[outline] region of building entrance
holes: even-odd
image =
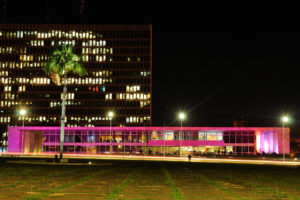
[[[20,141],[21,147],[21,152],[28,153],[41,153],[42,151],[42,140],[43,132],[41,131],[22,131],[21,134],[21,139],[20,137],[21,143]]]

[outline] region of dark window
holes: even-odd
[[[242,138],[242,143],[248,143],[249,141],[249,136],[247,135],[243,135]]]
[[[253,138],[256,136],[249,136],[249,143],[254,143],[255,139]]]
[[[229,135],[225,135],[224,134],[223,139],[225,143],[229,143]]]
[[[235,134],[233,133],[234,134],[230,133],[230,143],[235,143]]]
[[[78,136],[76,133],[75,138],[75,142],[81,142],[81,138],[79,134]]]
[[[241,153],[242,149],[241,146],[237,146],[236,149],[236,153],[239,153],[237,154]]]
[[[241,135],[237,135],[236,138],[236,143],[242,143],[242,136]]]
[[[254,147],[252,146],[250,147],[249,148],[249,152],[253,153],[254,151]]]

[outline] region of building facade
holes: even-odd
[[[66,126],[73,127],[79,126],[84,127],[109,126],[110,122],[106,112],[112,110],[116,113],[112,121],[112,126],[151,126],[152,94],[152,25],[82,25],[20,24],[0,24],[0,92],[1,96],[0,107],[0,125],[3,138],[7,137],[7,126],[12,126],[24,124],[28,126],[56,126],[60,124],[62,86],[56,86],[46,74],[43,69],[52,51],[63,44],[74,46],[75,53],[82,56],[83,66],[88,70],[88,76],[81,77],[70,74],[67,81],[68,87],[66,109]],[[23,117],[19,114],[20,109],[24,109],[28,112]],[[5,138],[1,145],[4,149],[6,145]]]
[[[86,127],[66,127],[65,134],[64,153],[73,154],[129,154],[152,155],[185,155],[191,152],[196,155],[211,154],[234,154],[238,155],[261,154],[274,154],[290,153],[290,129],[279,127]],[[59,153],[60,143],[60,127],[8,127],[8,153]]]

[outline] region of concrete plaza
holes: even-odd
[[[296,166],[300,166],[300,159],[287,159],[284,161],[280,158],[260,158],[250,157],[252,158],[242,157],[237,158],[231,157],[222,158],[212,157],[192,157],[190,162],[197,163],[218,163],[225,164],[223,163],[240,164],[248,164],[271,165],[279,165]],[[64,159],[81,160],[116,160],[149,161],[156,161],[179,162],[189,162],[188,157],[179,157],[157,156],[152,156],[130,155],[92,155],[86,154],[88,155],[82,154],[64,154]],[[44,159],[42,158],[49,159],[54,158],[56,154],[45,154],[41,153],[37,154],[30,153],[24,154],[26,153],[16,153],[12,154],[8,153],[3,153],[5,154],[0,155],[5,158],[18,158],[21,160],[22,158],[31,159],[29,158],[36,159],[34,158],[40,159]]]

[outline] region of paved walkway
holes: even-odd
[[[187,157],[175,157],[153,156],[146,156],[124,155],[126,156],[120,155],[93,155],[75,154],[77,155],[71,154],[64,154],[64,158],[69,159],[89,159],[93,160],[97,159],[110,160],[139,160],[158,161],[189,162]],[[191,162],[215,163],[225,163],[248,164],[271,165],[285,165],[300,166],[300,160],[296,160],[288,159],[285,161],[280,160],[264,159],[249,159],[245,158],[245,159],[241,158],[237,159],[238,158],[216,158],[196,157],[192,157]],[[4,154],[0,156],[6,157],[29,158],[54,158],[54,154]]]

